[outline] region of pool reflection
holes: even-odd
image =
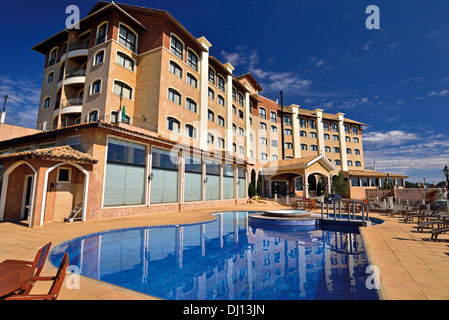
[[[56,265],[66,251],[71,255],[70,263],[79,266],[82,275],[118,285],[165,299],[185,299],[198,300],[219,299],[242,300],[268,299],[377,299],[377,293],[365,287],[367,261],[360,235],[352,231],[323,230],[313,227],[306,230],[290,227],[267,228],[267,226],[248,224],[247,212],[217,214],[217,221],[200,224],[164,227],[138,228],[122,231],[108,232],[76,239],[59,247],[51,255],[52,262]]]

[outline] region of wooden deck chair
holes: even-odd
[[[6,297],[5,300],[56,300],[58,296],[66,275],[67,269],[69,265],[69,256],[66,252],[62,260],[58,270],[54,277],[34,277],[32,281],[53,281],[53,282],[49,291],[47,294],[29,294],[28,289],[26,292],[13,295]]]
[[[404,217],[404,222],[406,223],[409,221],[413,221],[413,220],[416,216],[418,219],[418,223],[422,223],[425,218],[425,217],[430,216],[432,217],[437,215],[439,212],[445,208],[446,208],[446,206],[442,204],[440,204],[433,210],[430,213],[426,211],[428,210],[421,210],[417,213],[410,212],[406,215]]]
[[[31,266],[35,271],[33,277],[37,277],[40,275],[44,265],[52,243],[50,242],[47,244],[39,249],[35,257],[34,261],[14,260],[6,260],[2,262],[8,264],[27,265]],[[23,288],[19,289],[19,292],[23,292],[31,290],[31,289],[34,284],[33,280],[28,286],[28,288]]]

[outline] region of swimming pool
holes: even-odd
[[[270,226],[251,222],[247,212],[216,213],[217,220],[194,224],[122,229],[109,231],[83,236],[63,243],[54,248],[49,259],[55,265],[59,265],[64,253],[69,252],[70,264],[78,267],[82,275],[169,300],[270,300],[373,299],[378,299],[378,292],[374,289],[368,289],[365,283],[369,275],[365,271],[369,263],[357,228],[337,226]]]

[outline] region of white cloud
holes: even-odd
[[[407,141],[410,141],[419,139],[418,135],[414,133],[408,133],[404,131],[398,130],[393,130],[385,133],[379,132],[369,132],[365,134],[363,138],[364,142],[382,144],[398,145],[403,143]]]

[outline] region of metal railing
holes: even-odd
[[[333,214],[329,212],[329,202],[325,203],[321,201],[321,218],[323,219],[325,215],[327,219],[332,219],[331,214],[334,220],[345,221],[360,221],[360,212],[361,214],[361,221],[364,223],[369,221],[369,203],[361,201],[348,199],[343,199],[341,200],[332,200],[332,208]],[[342,216],[342,211],[347,211],[347,217]],[[356,217],[356,213],[358,214]]]

